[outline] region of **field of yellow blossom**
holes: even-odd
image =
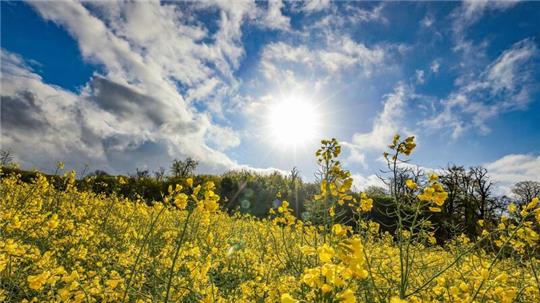
[[[520,208],[513,207],[498,225],[485,229],[481,239],[472,241],[463,236],[443,246],[434,245],[428,219],[417,215],[420,208],[436,213],[447,197],[434,174],[426,184],[407,183],[413,195],[407,209],[398,205],[398,223],[410,216],[409,225],[399,224],[395,235],[379,232],[378,225],[360,219],[356,228],[334,221],[335,211],[331,204],[327,224],[315,226],[296,219],[285,200],[265,220],[243,215],[229,215],[220,210],[220,198],[214,193],[214,183],[194,184],[191,179],[170,189],[164,199],[151,204],[76,190],[73,172],[65,178],[65,190],[56,190],[43,176],[30,183],[22,183],[17,175],[2,176],[0,187],[0,301],[13,302],[349,302],[540,302],[540,264],[537,253],[539,238],[533,227],[540,221],[540,212],[537,198]],[[353,208],[359,214],[370,209],[372,201],[366,195],[350,195],[351,177],[334,159],[339,153],[338,142],[328,140],[317,153],[320,161],[331,166],[329,178],[322,182],[320,193],[315,199]],[[400,141],[397,136],[391,149],[394,153],[385,154],[391,164],[414,149],[413,138]]]

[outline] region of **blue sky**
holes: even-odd
[[[68,167],[80,170],[84,165],[117,173],[133,172],[136,167],[154,169],[169,166],[171,159],[191,156],[201,161],[200,172],[219,173],[230,169],[289,170],[296,165],[309,181],[315,170],[314,152],[321,138],[337,137],[344,146],[343,163],[353,172],[358,189],[377,182],[375,175],[383,166],[380,155],[395,132],[417,135],[419,145],[412,162],[430,169],[442,168],[449,163],[486,166],[502,191],[521,179],[540,180],[540,104],[539,83],[540,3],[511,1],[421,2],[320,2],[262,2],[240,1],[174,2],[1,2],[2,93],[2,149],[11,149],[22,166],[50,170],[56,161],[64,160]],[[298,142],[284,147],[281,140],[291,134],[271,126],[272,111],[280,104],[298,101],[317,119],[315,131]]]

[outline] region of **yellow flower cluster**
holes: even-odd
[[[334,298],[341,302],[356,302],[356,297],[357,283],[369,277],[366,269],[364,248],[361,241],[357,236],[338,242],[335,248],[326,243],[316,249],[312,247],[303,247],[302,252],[307,256],[315,256],[315,263],[317,266],[305,268],[301,277],[302,283],[310,289],[304,295],[309,302],[324,302],[324,298]],[[341,235],[341,225],[335,225],[333,230]]]
[[[292,214],[293,212],[291,208],[290,209],[289,204],[287,201],[283,201],[279,207],[277,209],[278,213],[276,217],[273,219],[273,223],[277,225],[281,224],[290,225],[294,225],[296,221],[296,217]],[[270,209],[270,213],[271,215],[275,215],[276,214],[274,210],[275,209]]]
[[[397,152],[396,153],[392,158],[392,160],[397,160],[397,154],[403,154],[408,156],[412,153],[416,146],[416,143],[414,142],[415,138],[414,136],[410,136],[405,139],[406,140],[400,141],[401,137],[399,134],[395,134],[393,138],[392,143],[389,147],[391,149]],[[384,152],[383,156],[388,159],[389,153]]]
[[[521,210],[518,214],[518,207],[514,204],[510,204],[508,207],[509,214],[513,216],[513,218],[503,217],[501,222],[498,225],[499,234],[497,238],[494,242],[499,247],[503,247],[508,244],[513,250],[517,251],[521,254],[526,254],[528,248],[535,250],[540,240],[540,236],[538,233],[538,226],[540,223],[540,217],[539,198],[535,197],[527,204],[522,206]]]
[[[22,182],[19,176],[1,176],[0,186],[0,302],[326,302],[538,302],[540,298],[537,226],[540,222],[538,199],[522,207],[502,222],[504,228],[488,232],[499,241],[499,247],[516,248],[512,253],[504,249],[504,254],[477,247],[474,242],[460,239],[441,247],[411,241],[406,247],[415,257],[415,261],[403,264],[400,260],[401,250],[394,235],[379,232],[374,223],[365,223],[373,233],[360,233],[343,224],[335,224],[328,230],[297,220],[285,200],[275,211],[276,217],[271,219],[258,219],[243,215],[230,215],[221,211],[214,183],[196,184],[191,180],[170,190],[163,200],[151,203],[79,191],[73,186],[61,191],[55,188],[41,175],[31,184]],[[436,205],[445,203],[435,178],[420,195]],[[362,194],[359,205],[363,211],[369,210],[374,202]],[[404,265],[409,275],[404,287],[401,281]]]
[[[433,204],[429,206],[429,210],[433,212],[440,212],[443,210],[441,208],[448,197],[448,193],[444,189],[441,183],[438,182],[438,176],[435,174],[430,174],[428,182],[428,186],[424,187],[422,192],[416,196],[420,201],[429,202]],[[406,185],[409,189],[418,191],[419,187],[412,179],[406,180]]]
[[[340,162],[337,159],[341,152],[341,147],[334,137],[332,140],[321,140],[321,147],[316,153],[319,163],[322,167],[323,175],[320,184],[320,193],[314,196],[314,200],[320,203],[328,208],[328,212],[332,222],[336,214],[336,208],[346,205],[356,213],[366,213],[372,210],[373,204],[373,200],[364,193],[360,193],[360,197],[354,197],[351,191],[353,180],[350,171],[343,169]]]

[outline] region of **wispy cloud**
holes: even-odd
[[[435,74],[439,73],[440,67],[440,62],[437,60],[433,60],[430,66],[430,68],[431,72]]]
[[[267,80],[278,79],[287,79],[291,82],[308,79],[315,82],[325,82],[329,80],[338,78],[345,72],[356,71],[358,75],[370,76],[376,71],[382,73],[392,65],[394,61],[389,54],[394,53],[397,48],[393,45],[382,45],[368,46],[362,43],[355,41],[347,35],[336,35],[328,32],[323,41],[315,47],[300,43],[292,44],[284,42],[277,42],[266,45],[262,54],[260,64],[261,71]]]
[[[272,29],[287,30],[291,30],[290,23],[290,18],[282,14],[282,9],[284,8],[284,4],[282,0],[272,0],[268,2],[268,9],[263,15],[261,24],[265,27]]]
[[[533,78],[536,64],[533,59],[538,56],[538,49],[535,42],[530,39],[525,39],[514,44],[486,67],[486,69],[473,78],[462,79],[457,82],[458,86],[456,91],[450,94],[448,98],[442,100],[442,111],[435,116],[420,123],[435,129],[451,128],[452,137],[457,138],[466,130],[475,127],[485,134],[490,131],[487,121],[505,112],[523,109],[533,100],[532,96],[537,89]]]
[[[369,151],[382,151],[386,149],[388,144],[396,133],[405,131],[402,122],[405,115],[406,102],[410,93],[405,85],[401,83],[394,87],[394,92],[387,94],[384,98],[383,107],[382,111],[378,114],[373,123],[372,128],[369,132],[363,133],[355,133],[353,136],[352,143],[360,148],[362,152]]]
[[[309,13],[321,11],[326,9],[330,7],[331,5],[331,1],[329,0],[309,0],[302,2],[297,2],[300,4],[301,10],[302,10]]]
[[[424,28],[428,28],[430,27],[434,24],[435,20],[433,16],[434,15],[429,14],[425,14],[427,15],[420,21],[421,26],[426,27]]]

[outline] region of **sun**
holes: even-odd
[[[268,116],[268,127],[272,141],[277,147],[284,148],[295,148],[303,145],[313,140],[317,140],[319,132],[320,118],[316,104],[311,100],[302,96],[290,96],[277,101],[269,107]]]

